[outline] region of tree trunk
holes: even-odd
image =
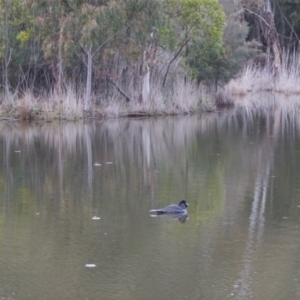
[[[266,6],[266,11],[265,11],[263,16],[266,21],[268,25],[264,27],[263,32],[267,45],[267,53],[269,54],[273,53],[273,60],[274,72],[276,76],[281,70],[281,66],[282,62],[281,59],[282,51],[277,31],[275,26],[274,17],[274,16],[271,10],[271,6],[270,1],[267,1]]]
[[[87,59],[87,74],[86,87],[86,91],[84,109],[87,110],[90,108],[91,89],[92,85],[92,62],[93,58],[92,49],[91,45],[87,51],[86,49]]]
[[[266,46],[267,50],[267,58],[268,62],[272,62],[273,69],[276,76],[281,70],[282,62],[281,58],[282,56],[282,49],[280,43],[279,37],[275,25],[273,11],[272,13],[271,1],[267,0],[264,6],[253,6],[253,10],[244,7],[245,12],[249,13],[255,16],[255,20],[248,17],[252,24],[253,28],[257,28],[254,35],[252,35],[251,39],[255,39],[262,42]],[[262,33],[262,37],[260,36]]]
[[[12,48],[10,47],[9,38],[9,30],[8,26],[9,26],[8,16],[8,12],[9,8],[7,2],[5,0],[4,5],[2,18],[3,20],[2,24],[3,26],[2,32],[2,36],[4,43],[4,47],[5,51],[3,57],[3,75],[2,73],[3,79],[3,83],[5,96],[6,100],[9,97],[10,93],[10,85],[9,81],[8,68],[11,60]]]
[[[150,68],[147,63],[144,67],[143,77],[142,88],[142,100],[143,102],[147,102],[149,98],[150,94]]]
[[[142,101],[145,102],[149,100],[151,91],[150,82],[151,75],[151,71],[155,63],[156,53],[157,47],[155,43],[151,42],[149,46],[144,51],[143,59],[142,78],[143,78],[142,83]]]
[[[63,34],[64,28],[63,21],[64,23],[63,16],[62,15],[60,22],[60,27],[58,45],[58,53],[57,70],[57,81],[56,86],[59,96],[61,95],[63,82]]]

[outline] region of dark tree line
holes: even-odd
[[[240,0],[240,2],[229,0],[218,1],[213,0],[111,0],[0,0],[1,35],[0,39],[1,79],[1,90],[4,95],[17,91],[31,90],[37,96],[54,90],[61,94],[69,84],[83,96],[85,108],[89,108],[92,95],[97,95],[101,98],[107,97],[113,90],[117,90],[127,102],[135,98],[146,102],[154,85],[168,90],[175,75],[189,77],[197,82],[216,86],[229,80],[250,60],[270,63],[279,71],[283,52],[298,52],[300,31],[300,0]],[[178,74],[171,68],[180,60]]]

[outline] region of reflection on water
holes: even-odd
[[[179,221],[181,223],[185,223],[188,219],[188,215],[186,214],[163,214],[159,215],[155,214],[150,214],[150,217],[157,218],[165,218],[167,219]]]
[[[298,168],[300,160],[299,120],[284,117],[282,112],[258,115],[249,110],[245,113],[233,112],[201,116],[154,119],[122,119],[88,123],[25,124],[0,123],[1,159],[0,187],[3,193],[0,203],[0,298],[5,299],[263,299],[298,299],[300,295],[300,249],[299,237],[300,207],[300,180]],[[149,208],[162,207],[185,198],[189,203],[189,214],[178,217],[162,216],[150,218]]]

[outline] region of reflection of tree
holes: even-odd
[[[252,274],[254,270],[255,256],[256,251],[259,249],[263,241],[263,234],[265,222],[265,218],[264,215],[266,206],[267,192],[269,186],[270,170],[270,165],[271,164],[266,165],[264,170],[258,170],[257,177],[255,183],[255,187],[252,205],[251,212],[249,219],[249,226],[245,252],[243,258],[243,265],[242,269],[239,274],[239,279],[235,282],[234,286],[237,290],[236,299],[246,299],[253,296],[252,287],[251,289],[252,281]]]
[[[221,191],[222,166],[213,161],[200,160],[198,165],[190,165],[189,161],[194,156],[199,154],[194,151],[198,135],[203,135],[210,141],[209,131],[213,130],[214,118],[204,118],[200,120],[196,117],[175,117],[162,119],[129,120],[125,119],[102,121],[88,124],[76,123],[67,123],[63,124],[55,123],[37,126],[15,125],[0,124],[0,129],[4,146],[3,151],[6,188],[7,193],[12,190],[17,177],[26,188],[30,190],[32,194],[33,203],[37,203],[47,195],[52,194],[56,202],[66,208],[75,200],[80,202],[88,196],[94,198],[94,192],[99,197],[101,191],[109,193],[112,198],[119,199],[134,192],[138,187],[142,178],[145,189],[149,192],[152,201],[163,198],[167,203],[171,200],[177,202],[180,198],[187,197],[191,198],[189,185],[193,183],[193,177],[199,178],[199,196],[204,184],[214,185],[218,177],[218,188],[213,189],[214,194],[220,194],[214,198],[219,200]],[[201,167],[209,168],[205,173],[199,172]],[[211,142],[203,144],[208,148],[212,146]],[[101,167],[94,167],[95,162],[101,163]],[[72,184],[79,186],[83,188],[73,188]],[[128,185],[123,185],[124,177]],[[13,152],[20,149],[20,153]],[[112,161],[112,165],[105,164]],[[24,175],[30,172],[30,176]],[[7,194],[8,199],[12,196]]]
[[[127,290],[127,299],[142,298],[146,295],[151,295],[154,285],[162,299],[169,299],[171,294],[165,283],[173,285],[175,279],[186,284],[176,286],[177,290],[172,290],[175,296],[183,291],[194,294],[193,299],[222,299],[235,278],[233,291],[237,299],[246,299],[257,292],[256,285],[257,255],[267,248],[277,260],[277,252],[272,243],[265,244],[265,222],[268,204],[276,205],[272,193],[272,180],[277,146],[284,147],[278,142],[289,121],[279,112],[265,119],[255,115],[224,114],[160,119],[131,120],[125,119],[100,121],[88,124],[74,123],[20,127],[16,125],[0,124],[3,164],[0,175],[0,185],[5,191],[6,206],[3,210],[6,215],[4,221],[0,212],[0,230],[7,232],[5,242],[23,251],[21,256],[15,249],[13,253],[14,264],[24,266],[24,256],[32,267],[32,275],[43,289],[49,291],[47,280],[58,286],[61,293],[72,288],[68,277],[80,287],[85,274],[78,270],[78,264],[84,265],[86,256],[96,258],[101,264],[100,268],[112,289]],[[176,200],[185,194],[190,205],[188,222],[184,225],[164,219],[156,219],[153,226],[149,226],[149,200],[167,204]],[[271,270],[281,279],[281,269],[270,260],[261,268]],[[91,219],[95,212],[100,212],[101,226],[95,225]],[[55,277],[57,266],[66,279],[58,283]],[[243,213],[247,213],[246,235],[242,235],[245,222],[240,220]],[[96,291],[110,293],[99,280]],[[283,256],[288,258],[296,253],[287,246]],[[251,191],[251,204],[250,213],[246,207],[249,190]],[[282,241],[286,231],[282,230],[274,239]],[[165,267],[167,276],[155,275],[157,271],[163,272],[161,266]],[[34,217],[36,212],[40,212],[41,221]],[[145,257],[155,258],[150,264]],[[102,238],[109,227],[107,239]],[[132,289],[128,289],[128,281],[132,282]],[[75,290],[72,298],[79,298]],[[93,166],[96,161],[102,166]],[[0,232],[0,246],[3,237]]]
[[[92,146],[91,137],[92,133],[89,130],[90,126],[89,126],[86,124],[84,124],[84,142],[86,146],[87,160],[87,171],[88,185],[89,191],[92,191],[93,171],[93,161]]]
[[[264,132],[264,139],[258,149],[256,149],[258,157],[256,178],[255,180],[252,205],[249,220],[249,224],[245,251],[243,257],[242,269],[239,273],[239,277],[235,282],[234,286],[235,291],[234,293],[236,299],[246,299],[254,297],[252,288],[253,282],[253,273],[255,269],[255,260],[257,251],[259,251],[262,245],[265,222],[266,204],[269,190],[271,190],[270,185],[270,179],[274,162],[274,155],[276,146],[276,142],[280,133],[280,123],[285,121],[281,120],[282,115],[277,112],[273,116],[273,122],[269,119],[270,115],[266,115],[267,122],[266,123],[266,129]]]

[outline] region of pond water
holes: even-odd
[[[0,299],[56,299],[120,299],[124,300],[181,299],[300,299],[300,127],[297,121],[277,113],[271,116],[231,113],[153,119],[121,119],[81,123],[26,124],[0,123],[0,154],[2,158],[0,168]],[[148,210],[179,202],[182,198],[189,202],[188,219],[182,220],[161,217],[151,218]]]

